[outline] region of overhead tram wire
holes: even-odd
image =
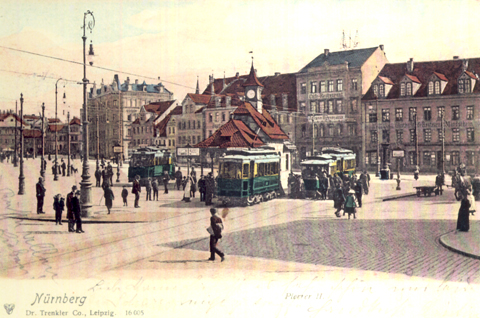
[[[0,48],[19,52],[33,55],[52,59],[57,60],[64,62],[71,63],[79,65],[83,65],[83,63],[79,62],[42,54],[14,48],[4,46],[0,45]],[[113,72],[127,75],[136,76],[142,78],[157,80],[158,80],[158,77],[156,78],[133,73],[126,72],[108,68],[99,66],[87,65],[89,67],[95,68],[99,69]],[[188,86],[181,84],[172,82],[164,80],[162,80],[162,82],[191,89],[196,89],[193,87]]]

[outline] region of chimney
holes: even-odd
[[[459,58],[459,56],[453,56],[453,60],[458,60]]]
[[[211,95],[215,95],[214,84],[214,77],[213,74],[210,78],[211,88]]]
[[[231,105],[231,96],[226,96],[226,107],[230,107]]]
[[[239,76],[239,72],[236,72],[235,78],[236,77],[238,80]]]
[[[324,53],[325,57],[328,57],[329,53],[329,49],[324,49]]]
[[[278,76],[282,73],[279,72],[275,72],[275,76]]]
[[[128,76],[125,82],[126,90],[128,91],[129,90],[129,86],[130,80]]]
[[[407,73],[413,73],[414,67],[413,57],[412,59],[411,57],[407,63]]]
[[[382,44],[380,44],[379,47],[383,52],[384,50],[384,45]]]
[[[468,66],[468,61],[467,59],[463,59],[462,64],[462,70],[465,71],[467,70]]]

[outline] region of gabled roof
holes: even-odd
[[[75,117],[73,117],[73,118],[70,122],[69,124],[72,125],[81,125],[81,122],[79,118]]]
[[[41,130],[35,129],[25,129],[24,128],[23,133],[24,138],[37,138],[41,137],[42,133]]]
[[[253,64],[253,60],[252,62],[251,69],[249,74],[246,80],[243,84],[242,86],[244,87],[249,86],[256,86],[265,87],[259,81],[256,75]]]
[[[408,74],[405,75],[405,76],[414,82],[419,83],[417,84],[421,84],[420,80],[415,76]]]
[[[145,110],[148,112],[154,113],[158,115],[161,115],[167,111],[175,101],[176,100],[171,100],[169,101],[153,102],[144,106]]]
[[[220,98],[220,105],[219,107],[223,108],[227,107],[227,96],[230,97],[230,107],[236,107],[242,104],[243,103],[238,96],[239,95],[230,94],[226,94],[228,95],[217,95],[213,96],[207,105],[206,108],[217,108],[216,106],[216,102],[217,98]]]
[[[265,134],[270,138],[274,140],[288,140],[289,138],[282,130],[276,122],[271,116],[269,112],[265,109],[262,110],[262,114],[257,111],[250,103],[245,102],[241,105],[234,111],[234,116],[250,116]]]
[[[264,142],[247,126],[240,120],[231,119],[223,125],[213,134],[205,140],[193,146],[195,147],[202,148],[216,147],[221,148],[241,147],[244,148],[248,147],[255,148],[264,145]]]
[[[61,122],[59,118],[48,118],[48,122],[51,123],[59,123]]]
[[[272,109],[273,107],[270,96],[275,95],[275,104],[278,111],[284,111],[295,112],[298,106],[296,92],[296,73],[280,74],[276,74],[257,78],[258,80],[264,87],[262,94],[263,107],[267,109]],[[247,79],[248,75],[244,75],[227,78],[225,78],[226,88],[223,87],[223,79],[215,79],[213,83],[208,85],[203,94],[211,97],[211,86],[214,85],[214,93],[217,95],[235,95],[239,97],[243,97],[245,92],[244,84]],[[287,107],[283,107],[282,94],[286,94],[288,99],[287,103]]]
[[[407,63],[386,64],[378,75],[390,78],[394,84],[386,99],[393,99],[400,98],[400,82],[403,77],[407,76],[416,78],[421,85],[413,97],[428,97],[428,83],[433,73],[443,81],[447,82],[445,87],[442,92],[442,95],[454,95],[458,94],[458,79],[464,72],[468,72],[476,78],[475,74],[480,74],[480,58],[468,59],[468,69],[464,70],[464,61],[460,59],[442,61],[420,62],[415,62],[413,72],[407,74]],[[370,87],[362,100],[371,100],[377,98],[373,92],[373,87]],[[480,93],[480,85],[478,80],[472,90],[473,93]]]
[[[372,48],[360,49],[343,51],[335,52],[329,52],[326,56],[324,52],[318,56],[300,70],[300,73],[305,73],[310,68],[323,66],[326,61],[330,65],[338,65],[345,64],[345,62],[348,62],[348,66],[353,68],[360,67],[364,64],[367,60],[379,47],[374,47]]]
[[[384,82],[386,84],[393,85],[393,83],[390,79],[386,77],[378,76],[378,78]]]
[[[49,124],[48,126],[48,130],[52,132],[58,131],[57,132],[62,130],[65,126],[65,124]]]
[[[4,121],[6,119],[11,116],[15,119],[17,120],[17,122],[24,124],[22,125],[27,125],[25,124],[27,123],[19,118],[21,117],[14,113],[6,113],[4,114],[0,114],[0,121]]]
[[[201,94],[196,94],[188,93],[187,96],[196,104],[208,104],[211,98],[211,95]]]
[[[173,110],[161,121],[155,126],[155,133],[156,135],[153,136],[158,137],[167,137],[166,130],[167,132],[167,126],[173,114],[174,115],[181,115],[182,113],[182,106],[178,106]],[[157,134],[157,130],[158,130],[158,134]]]

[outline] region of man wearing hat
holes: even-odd
[[[210,222],[210,228],[213,230],[210,233],[210,251],[211,255],[209,259],[207,260],[212,261],[216,260],[215,259],[215,254],[218,254],[221,258],[222,263],[225,259],[225,254],[219,250],[216,246],[218,241],[222,237],[221,233],[224,227],[223,228],[223,223],[221,218],[216,215],[217,210],[215,208],[211,208],[210,210],[212,217],[211,215]]]
[[[72,190],[71,192],[67,194],[66,203],[67,209],[68,229],[69,232],[75,232],[74,226],[75,222],[75,218],[73,212],[72,200],[75,195],[76,189],[77,191],[77,186],[73,185],[75,186],[72,186]]]
[[[36,183],[36,187],[37,207],[37,214],[44,214],[43,209],[44,198],[46,190],[43,184],[43,178],[39,176],[39,180],[37,184]]]
[[[76,233],[84,233],[84,232],[82,228],[81,209],[80,202],[80,192],[81,191],[77,190],[74,197],[73,197],[71,202],[72,206],[73,213],[75,218],[76,226]]]
[[[135,198],[134,207],[136,208],[140,208],[139,203],[139,201],[141,189],[140,182],[139,184],[140,176],[138,175],[136,175],[134,180],[133,182],[132,193],[135,194]]]

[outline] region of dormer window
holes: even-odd
[[[379,97],[385,97],[385,86],[384,84],[380,84],[379,87]]]
[[[460,79],[458,82],[458,91],[460,94],[467,93],[471,93],[471,87],[470,80],[468,79]]]
[[[406,96],[412,96],[412,83],[406,83]]]
[[[434,80],[436,81],[430,81],[428,85],[428,95],[440,95],[441,93],[441,85],[439,80]]]
[[[405,96],[405,83],[401,83],[400,88],[400,96],[403,96],[401,97]]]

